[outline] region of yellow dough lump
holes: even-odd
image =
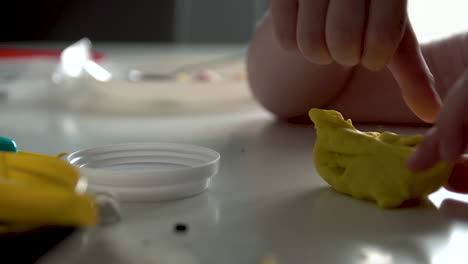
[[[423,138],[421,135],[400,135],[388,132],[381,133],[373,132],[362,132],[356,129],[350,120],[345,121],[339,111],[314,109],[310,110],[309,115],[317,130],[317,137],[314,149],[314,160],[316,168],[322,178],[330,184],[336,191],[347,194],[359,199],[374,201],[382,208],[391,208],[398,207],[407,200],[420,199],[435,191],[447,182],[452,168],[452,164],[440,163],[430,170],[417,173],[411,172],[406,165],[409,157]]]

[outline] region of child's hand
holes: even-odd
[[[428,169],[435,165],[438,161],[443,160],[447,162],[458,162],[453,171],[451,178],[451,183],[454,187],[468,189],[468,157],[461,156],[465,151],[468,141],[468,70],[466,70],[450,90],[445,100],[435,126],[429,130],[420,146],[410,159],[408,166],[415,171],[420,171]]]
[[[373,0],[369,1],[361,0],[272,0],[272,13],[277,36],[281,44],[286,48],[297,48],[311,61],[318,64],[327,64],[334,61],[346,66],[353,66],[360,63],[370,69],[377,70],[385,67],[400,43],[406,26],[406,0]]]
[[[432,76],[422,56],[417,39],[407,18],[406,6],[407,0],[273,0],[271,9],[276,35],[278,40],[285,49],[297,50],[306,58],[313,63],[320,64],[327,64],[335,62],[344,66],[352,66],[360,64],[371,70],[380,70],[388,66],[402,90],[402,94],[409,107],[422,119],[426,121],[433,121],[440,109],[440,100],[433,87]]]

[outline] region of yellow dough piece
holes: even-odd
[[[0,152],[0,233],[18,233],[46,226],[65,226],[88,227],[96,225],[98,220],[98,209],[96,201],[93,196],[78,191],[77,187],[80,178],[79,171],[71,165],[56,157],[26,152]]]
[[[441,162],[431,169],[427,171],[416,173],[410,171],[406,165],[408,158],[424,137],[420,135],[400,135],[389,132],[380,133],[374,132],[362,132],[356,129],[350,120],[345,121],[339,112],[331,110],[310,109],[309,116],[316,126],[317,137],[314,149],[314,158],[315,166],[321,177],[331,185],[336,191],[347,194],[359,199],[374,201],[382,208],[392,208],[399,207],[405,201],[415,199],[421,199],[438,189],[447,182],[453,165]]]

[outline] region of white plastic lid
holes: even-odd
[[[155,201],[185,198],[202,192],[208,188],[212,177],[219,171],[220,154],[212,149],[193,145],[166,143],[133,143],[131,144],[120,144],[103,146],[79,151],[63,156],[64,160],[77,167],[88,182],[88,190],[92,192],[110,192],[114,194],[122,201]]]

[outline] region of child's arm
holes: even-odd
[[[268,109],[281,118],[288,119],[299,119],[306,120],[306,114],[309,108],[313,107],[332,108],[345,112],[347,116],[362,122],[387,122],[408,123],[421,122],[409,109],[404,102],[397,84],[389,70],[374,72],[369,71],[360,66],[348,67],[339,65],[335,63],[327,65],[317,65],[310,62],[297,49],[287,50],[280,45],[275,35],[271,16],[267,16],[252,41],[248,58],[249,81],[253,92],[257,99]],[[414,87],[413,83],[407,82],[405,86]],[[404,63],[399,63],[407,67]]]

